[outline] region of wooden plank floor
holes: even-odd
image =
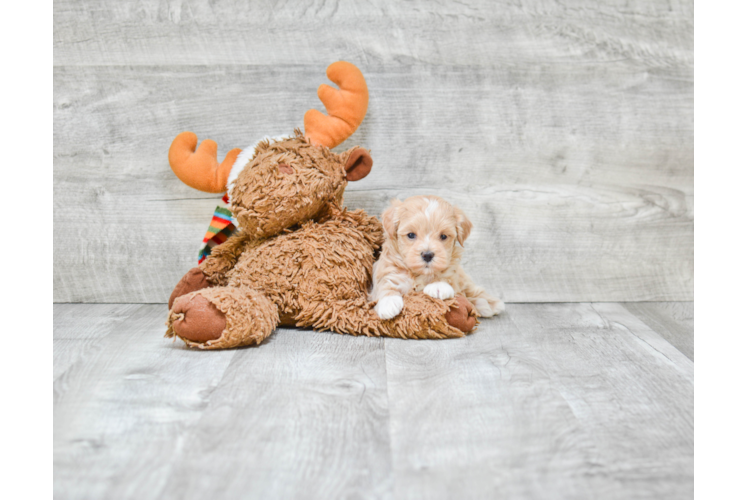
[[[394,339],[361,338],[299,330],[279,330],[261,347],[215,352],[197,352],[163,338],[164,304],[58,304],[54,306],[54,487],[56,499],[301,498],[687,498],[693,496],[694,422],[693,303],[569,303],[565,304],[509,304],[505,315],[482,323],[478,332],[464,339],[444,341],[406,341]]]

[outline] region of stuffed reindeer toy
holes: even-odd
[[[357,335],[431,339],[461,337],[476,326],[476,312],[464,297],[443,301],[418,292],[405,296],[402,313],[395,318],[381,321],[367,300],[373,264],[384,238],[380,221],[361,210],[350,211],[342,206],[345,186],[368,175],[374,163],[368,151],[357,146],[339,154],[330,150],[348,138],[362,122],[368,107],[368,89],[363,75],[354,65],[340,61],[328,66],[327,75],[340,89],[321,84],[317,92],[329,115],[311,109],[304,115],[304,134],[297,130],[289,137],[264,140],[246,150],[233,149],[219,165],[216,142],[205,139],[196,150],[197,138],[192,132],[179,133],[169,149],[169,162],[176,175],[189,186],[205,192],[218,193],[228,190],[228,204],[239,229],[223,243],[212,248],[210,255],[181,279],[170,297],[166,337],[180,337],[188,346],[204,349],[228,348],[262,343],[280,324]]]

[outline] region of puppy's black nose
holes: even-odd
[[[423,260],[428,263],[429,262],[433,259],[434,255],[434,253],[430,251],[426,251],[428,252],[424,252],[421,254]]]

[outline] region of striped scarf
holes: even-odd
[[[199,253],[198,260],[198,264],[202,263],[211,253],[214,247],[223,243],[234,233],[237,231],[236,226],[236,221],[233,216],[231,211],[227,208],[228,202],[228,193],[222,197],[223,206],[217,206],[214,212],[211,222],[203,240]]]

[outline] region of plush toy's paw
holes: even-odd
[[[172,327],[175,333],[181,338],[200,343],[219,339],[226,326],[226,318],[223,312],[219,311],[209,300],[199,294],[188,296],[183,296],[176,299],[171,313],[180,317],[174,321]]]
[[[474,300],[474,305],[481,317],[491,317],[499,314],[505,310],[504,302],[499,299],[491,298],[484,298],[480,297]]]
[[[395,317],[401,312],[404,304],[402,296],[396,295],[391,295],[380,299],[375,307],[375,310],[380,319],[387,320]]]
[[[436,282],[428,285],[424,288],[423,292],[431,297],[444,300],[453,298],[455,295],[454,290],[451,285],[445,282]]]
[[[471,303],[463,296],[457,296],[455,302],[446,314],[446,320],[448,324],[466,333],[467,333],[474,329],[476,324],[476,314],[475,309]]]
[[[205,275],[200,268],[196,267],[189,270],[181,279],[175,287],[169,299],[168,304],[169,310],[171,310],[176,299],[191,292],[212,286],[208,281]]]

